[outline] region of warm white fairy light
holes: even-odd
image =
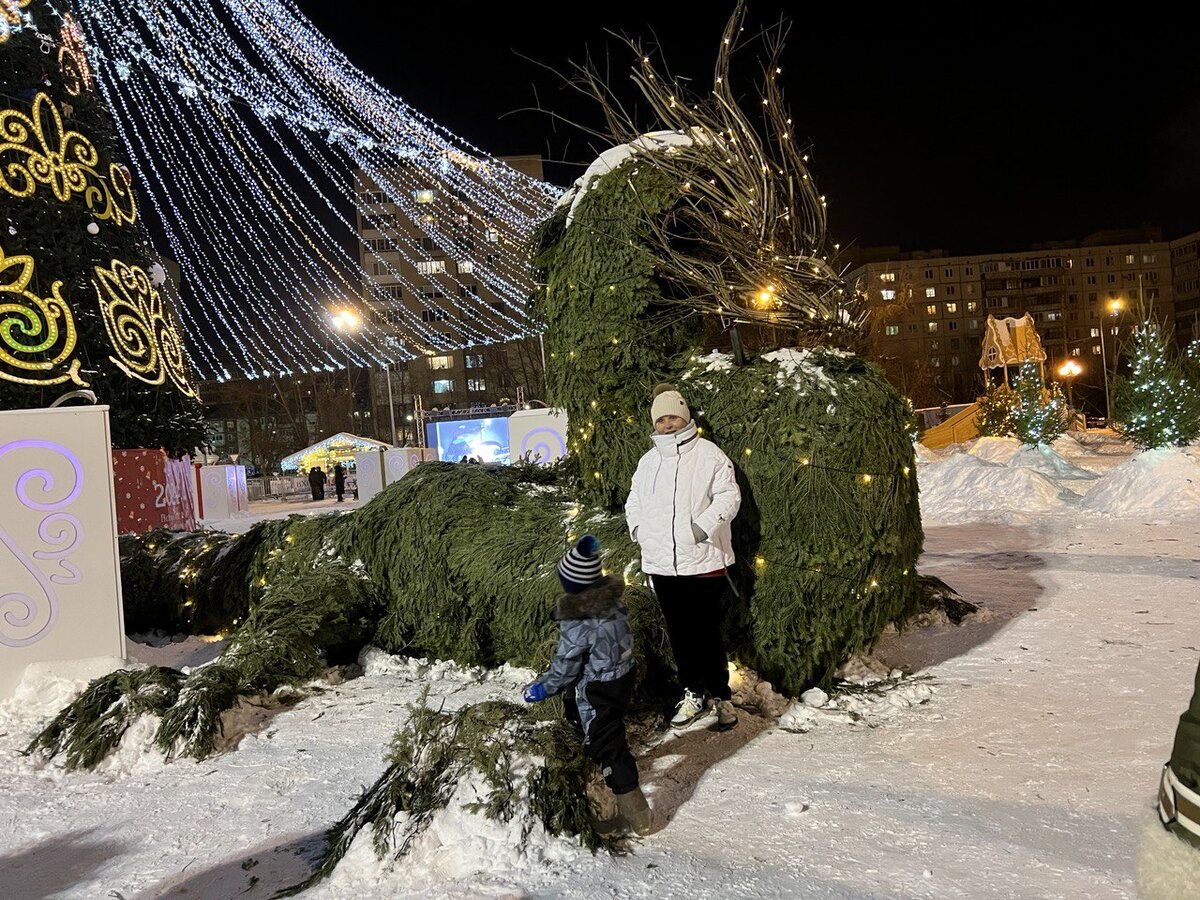
[[[200,4],[176,0],[79,0],[78,11],[104,97],[113,109],[120,132],[144,170],[135,186],[162,224],[172,252],[186,275],[190,296],[182,313],[200,374],[205,377],[283,375],[408,358],[420,352],[494,343],[532,333],[524,311],[530,286],[524,239],[549,213],[559,189],[530,178],[488,156],[414,110],[359,71],[303,18],[290,0],[220,0]],[[420,305],[388,302],[391,295],[365,275],[347,237],[358,235],[351,210],[364,199],[352,172],[361,171],[388,205],[422,230],[416,235],[395,219],[364,211],[364,222],[380,235],[379,273]],[[388,342],[384,327],[368,319],[358,331],[332,333],[324,320],[330,304],[353,304],[366,314],[365,298],[386,311],[401,340]],[[403,276],[430,254],[420,244],[423,235],[455,262],[438,276]]]

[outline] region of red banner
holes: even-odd
[[[113,450],[114,482],[117,508],[118,532],[140,534],[162,527],[178,530],[194,530],[196,526],[191,477],[191,464],[186,460],[169,460],[163,450]]]

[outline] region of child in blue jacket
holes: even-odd
[[[619,580],[602,575],[598,539],[588,534],[558,563],[558,576],[565,592],[558,603],[554,617],[559,623],[560,640],[549,670],[524,689],[525,702],[537,702],[562,692],[566,716],[583,733],[585,754],[600,765],[606,782],[616,796],[621,826],[644,836],[651,827],[650,809],[639,785],[637,767],[626,740],[624,719],[634,688],[633,638],[622,598],[624,586]]]

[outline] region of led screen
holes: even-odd
[[[507,418],[484,418],[480,419],[434,422],[427,424],[429,444],[437,449],[439,460],[459,463],[464,457],[479,460],[484,463],[510,464],[509,427]]]

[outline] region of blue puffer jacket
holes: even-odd
[[[579,594],[565,594],[560,598],[555,616],[559,623],[560,640],[548,672],[538,679],[549,695],[560,693],[578,678],[575,694],[582,724],[586,735],[594,713],[586,694],[587,685],[595,681],[612,681],[630,672],[633,667],[633,639],[626,610],[621,601],[625,586],[615,578],[606,577]]]

